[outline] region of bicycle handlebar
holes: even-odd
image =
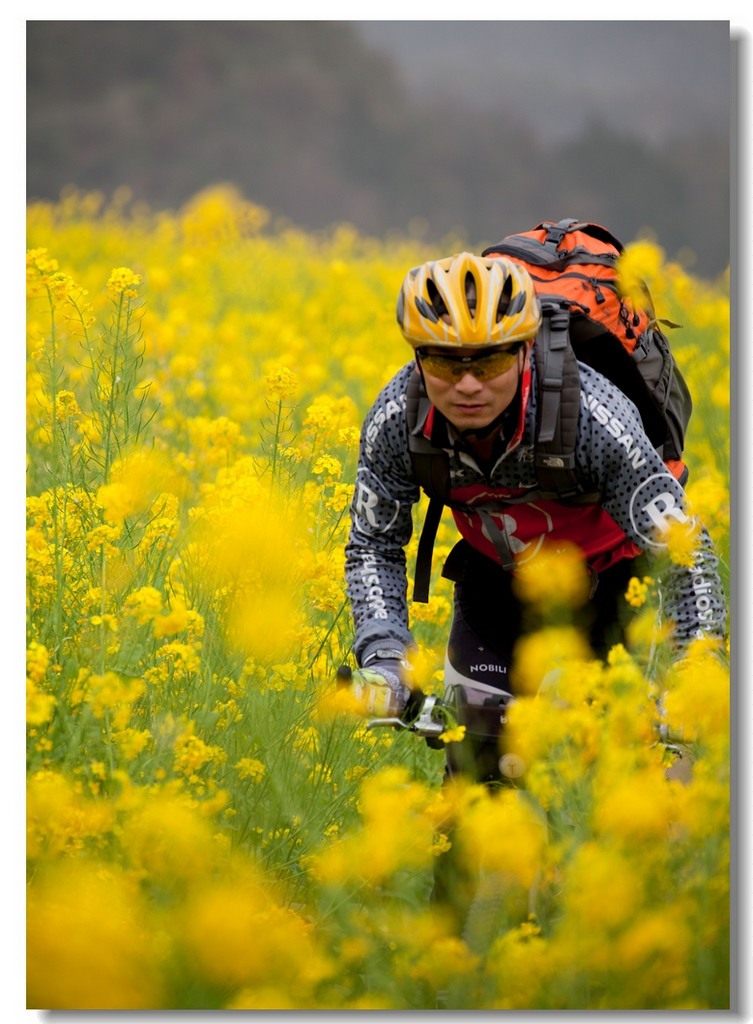
[[[430,740],[437,739],[446,731],[458,725],[458,712],[456,706],[434,695],[419,694],[420,702],[417,712],[411,713],[417,705],[411,703],[407,712],[411,717],[390,716],[373,718],[367,721],[366,729],[383,728],[391,728],[414,733]],[[665,722],[657,722],[655,726],[657,741],[669,749],[678,750],[677,744],[683,745],[687,742],[681,732],[677,733]],[[344,687],[352,685],[354,676],[360,673],[361,669],[352,670],[348,665],[341,665],[337,671],[337,684]],[[500,691],[500,699],[504,701],[499,709],[502,713],[500,724],[504,724],[504,708],[507,703],[514,700],[513,696]]]

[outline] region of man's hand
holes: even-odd
[[[390,711],[372,712],[378,716],[401,716],[405,710],[411,696],[411,688],[409,683],[411,672],[411,667],[402,648],[387,641],[373,645],[366,651],[362,664],[362,669],[376,672],[384,681],[390,692],[382,701],[377,699],[376,703],[389,707]]]
[[[353,672],[352,691],[362,708],[365,715],[375,717],[400,717],[405,709],[410,695],[410,690],[402,683],[399,673],[401,667],[399,662],[386,661],[388,662],[373,662],[367,667]]]

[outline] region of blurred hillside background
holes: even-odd
[[[574,216],[603,222],[626,242],[650,227],[671,258],[679,257],[699,275],[714,276],[729,263],[731,64],[730,26],[726,21],[619,22],[399,21],[28,21],[27,26],[27,198],[56,200],[67,185],[111,195],[122,184],[153,209],[175,209],[208,185],[228,181],[275,216],[312,230],[347,221],[368,235],[413,234],[438,243],[452,233],[474,248],[544,219]]]

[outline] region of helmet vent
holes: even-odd
[[[518,292],[513,298],[508,307],[507,312],[508,317],[519,313],[524,309],[526,302],[526,295],[522,292]]]
[[[508,275],[501,291],[496,313],[496,322],[498,323],[507,315],[510,310],[510,306],[511,302],[513,285],[512,277]]]
[[[438,322],[438,317],[431,305],[424,300],[421,296],[415,296],[415,305],[421,315],[434,323]]]
[[[427,277],[426,284],[426,288],[433,310],[434,316],[429,318],[436,320],[443,316],[447,315],[448,311],[446,305],[433,280]]]
[[[466,272],[464,284],[465,289],[466,303],[471,316],[475,317],[477,291],[476,281],[474,275],[470,272]]]

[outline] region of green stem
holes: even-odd
[[[121,329],[123,313],[124,298],[121,293],[119,301],[110,367],[109,391],[106,412],[106,418],[104,434],[104,467],[103,476],[104,482],[108,483],[112,457],[111,448],[112,434],[114,430],[116,386],[119,380],[118,367],[118,348],[121,335]]]
[[[106,564],[105,545],[103,544],[100,549],[101,553],[100,558],[100,582],[101,586],[100,607],[100,616],[101,620],[100,627],[100,673],[103,674],[106,670],[106,652],[107,648],[106,633],[106,622],[105,618],[106,608],[106,594],[107,583]]]
[[[310,671],[321,653],[325,645],[340,617],[347,605],[347,598],[342,603],[338,611],[330,625],[308,666],[308,670]]]
[[[65,524],[65,509],[59,509],[59,501],[67,502],[67,496],[59,478],[59,452],[60,444],[57,414],[58,374],[58,342],[55,318],[54,298],[48,288],[50,312],[50,334],[51,344],[50,367],[51,423],[51,485],[50,489],[55,567],[55,603],[53,611],[53,648],[57,659],[61,659],[64,629],[63,618],[63,594],[65,582],[63,568],[63,559]]]
[[[273,487],[275,483],[278,459],[279,441],[282,418],[282,399],[278,400],[275,428],[273,440],[272,451],[271,477]]]
[[[110,721],[110,712],[108,708],[105,712],[104,719],[106,738],[106,746],[109,772],[107,773],[111,779],[115,769],[115,763],[113,755],[113,748],[112,733]]]

